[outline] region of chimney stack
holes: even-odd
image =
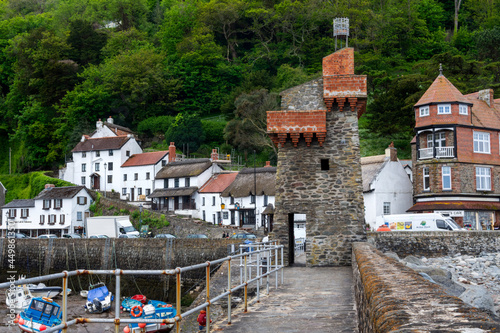
[[[53,184],[45,184],[45,189],[51,188],[55,188],[55,185]]]
[[[385,156],[390,158],[391,163],[392,162],[396,162],[398,161],[397,154],[397,150],[394,146],[393,142],[391,142],[391,143],[385,151]]]
[[[114,121],[112,117],[110,115],[109,118],[107,120],[108,123],[113,124],[114,124]]]
[[[217,149],[212,149],[211,158],[212,161],[218,160],[219,159],[218,156],[219,158],[218,154]]]
[[[103,127],[103,123],[100,118],[99,119],[96,123],[96,127],[97,129],[101,129]]]
[[[168,161],[169,163],[174,162],[175,162],[176,158],[176,148],[174,142],[170,142],[169,151],[169,156]]]
[[[492,106],[494,99],[493,94],[494,96],[494,92],[493,89],[485,89],[478,92],[478,99],[485,101],[490,107]]]
[[[270,162],[271,161],[266,161],[265,167],[271,167]]]

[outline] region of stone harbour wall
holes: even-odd
[[[79,269],[100,270],[112,270],[116,268],[131,270],[160,270],[193,265],[227,256],[232,243],[241,243],[237,240],[215,239],[81,239],[15,239],[15,254],[12,258],[8,256],[8,243],[6,238],[0,238],[0,261],[5,269],[9,266],[9,258],[13,259],[13,271],[17,271],[17,275],[24,275],[32,277]],[[122,290],[133,290],[135,294],[140,293],[154,295],[167,293],[171,282],[164,276],[123,276],[122,281]],[[99,280],[109,282],[108,288],[114,285],[114,276],[88,276],[70,277],[69,288],[78,290],[88,289],[88,283],[95,283]],[[183,281],[197,281],[204,278],[206,273],[204,268],[182,274]],[[7,281],[8,275],[6,269],[0,271],[0,281]],[[60,285],[62,280],[54,280],[46,284]]]
[[[368,238],[370,243],[374,244],[377,249],[383,252],[396,252],[401,258],[409,255],[431,257],[439,257],[447,255],[463,254],[476,255],[485,252],[496,253],[500,251],[500,231],[454,231],[432,232],[392,232],[372,232],[368,233]]]
[[[405,266],[394,259],[384,255],[370,243],[353,243],[352,263],[354,282],[355,296],[358,313],[359,333],[387,332],[491,332],[500,330],[500,323],[496,321],[487,313],[467,305],[457,297],[450,296],[440,287],[424,278],[415,271]]]

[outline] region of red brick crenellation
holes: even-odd
[[[326,110],[313,110],[309,111],[267,111],[267,131],[274,143],[283,146],[289,136],[296,147],[301,136],[305,139],[307,145],[309,147],[315,134],[321,146],[326,136]]]

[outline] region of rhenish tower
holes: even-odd
[[[294,264],[294,214],[305,214],[307,236],[306,256],[307,266],[336,266],[351,265],[351,242],[366,240],[364,214],[358,128],[358,118],[365,111],[367,97],[366,76],[354,74],[354,48],[344,48],[323,59],[323,77],[289,89],[282,92],[281,111],[267,111],[267,131],[272,140],[278,147],[278,156],[274,224],[273,234],[284,244],[288,264]]]

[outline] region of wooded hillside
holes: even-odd
[[[255,149],[263,160],[275,158],[275,150],[265,134],[265,110],[279,109],[278,92],[320,76],[322,57],[335,51],[331,20],[337,17],[350,18],[349,45],[356,49],[356,74],[368,74],[369,96],[367,112],[360,121],[362,155],[380,154],[392,140],[399,149],[400,157],[409,157],[409,145],[414,124],[412,106],[436,77],[441,62],[446,77],[464,93],[500,86],[500,0],[136,0],[0,0],[0,151],[0,173],[8,173],[10,147],[12,151],[13,172],[54,169],[61,165],[82,134],[91,132],[99,118],[113,117],[116,123],[139,132],[153,148],[162,148],[171,141],[208,156],[211,148],[220,146],[221,152],[251,152]]]

